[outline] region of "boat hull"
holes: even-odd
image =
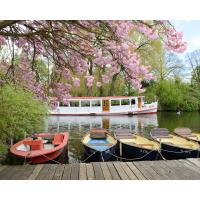
[[[33,164],[37,164],[44,163],[54,160],[60,156],[63,152],[64,148],[63,148],[59,150],[45,155],[37,156],[39,157],[28,158],[27,160],[31,162]]]
[[[132,115],[149,114],[153,114],[157,113],[157,107],[149,109],[143,109],[134,111],[120,112],[96,112],[92,113],[90,112],[82,113],[76,112],[76,113],[54,112],[50,112],[49,116],[50,115],[59,116],[105,116],[122,115]]]
[[[198,158],[200,153],[199,150],[193,150],[177,147],[162,143],[161,146],[161,152],[163,156],[167,159],[179,159],[194,158]]]
[[[15,155],[16,156],[23,158],[28,162],[30,162],[33,164],[35,164],[46,163],[46,162],[54,160],[62,154],[66,147],[68,143],[68,133],[65,133],[64,136],[62,143],[58,145],[51,149],[44,149],[38,150],[26,151],[18,150],[17,147],[19,147],[25,141],[28,139],[30,140],[32,138],[27,138],[18,142],[19,143],[14,144],[10,149],[11,153]],[[40,137],[52,137],[55,135],[46,133],[48,134],[43,133],[45,134],[35,134],[35,136]]]
[[[116,146],[117,145],[115,145],[108,149],[104,151],[98,151],[85,145],[84,144],[85,154],[87,157],[91,156],[91,159],[89,160],[100,161],[108,161],[112,156],[113,155],[115,154]]]
[[[156,150],[150,150],[146,149],[133,146],[123,143],[122,144],[122,151],[123,157],[129,156],[127,157],[139,160],[156,160],[161,159],[160,153]]]

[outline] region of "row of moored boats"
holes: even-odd
[[[123,159],[142,160],[155,160],[164,158],[169,159],[192,158],[199,157],[200,149],[200,133],[194,133],[188,128],[177,128],[171,133],[165,128],[155,128],[151,130],[149,138],[133,132],[127,129],[116,129],[113,135],[107,130],[102,128],[95,128],[97,129],[92,129],[83,137],[82,142],[85,149],[86,160],[90,158],[100,161],[108,160],[112,157],[115,157]],[[11,153],[24,158],[32,163],[44,163],[55,159],[61,155],[68,143],[69,136],[68,133],[56,133],[54,134],[44,133],[42,134],[35,134],[18,142],[11,147]]]
[[[133,160],[153,160],[167,158],[165,159],[169,159],[192,158],[199,157],[200,149],[200,133],[194,133],[188,128],[176,128],[172,134],[165,128],[155,128],[151,130],[150,135],[152,137],[146,137],[136,133],[132,133],[129,129],[117,129],[114,133],[113,137],[107,130],[103,129],[91,129],[90,133],[86,134],[82,141],[85,148],[86,153],[88,156],[93,155],[96,159],[101,160],[108,160],[110,157],[115,156],[122,159],[128,156],[129,159],[133,157]],[[116,153],[116,148],[118,150],[120,157]]]

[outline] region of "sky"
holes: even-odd
[[[183,32],[184,36],[184,40],[188,43],[188,47],[187,51],[182,55],[186,55],[184,54],[191,52],[195,50],[200,49],[200,20],[191,20],[185,21],[181,20],[183,21],[171,21],[172,23],[175,27],[177,31],[179,31]]]
[[[185,65],[184,72],[182,73],[184,77],[183,77],[185,81],[190,81],[191,75],[191,68],[188,66],[186,60],[185,62],[185,57],[187,53],[189,53],[198,49],[200,49],[200,20],[183,20],[177,21],[177,20],[175,21],[171,21],[177,31],[182,32],[183,32],[184,40],[185,41],[188,43],[188,47],[186,51],[182,54],[178,54],[178,57],[182,60],[184,65]]]

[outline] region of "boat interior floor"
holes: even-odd
[[[187,139],[174,135],[170,134],[169,136],[168,134],[168,137],[163,136],[165,137],[160,136],[159,138],[157,135],[156,140],[162,143],[163,143],[171,145],[180,147],[190,149],[198,149],[200,146],[197,142],[187,140]]]
[[[120,139],[119,141],[125,144],[127,144],[133,146],[137,146],[145,149],[154,150],[159,150],[160,146],[157,142],[154,141],[149,139],[142,136],[136,135],[135,134],[132,138],[124,139]]]

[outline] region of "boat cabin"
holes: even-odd
[[[75,97],[71,98],[67,104],[59,103],[58,102],[57,109],[57,113],[64,114],[106,114],[111,113],[115,114],[116,113],[123,114],[127,114],[130,112],[134,112],[141,109],[145,107],[144,96],[132,97],[120,96],[118,97]]]

